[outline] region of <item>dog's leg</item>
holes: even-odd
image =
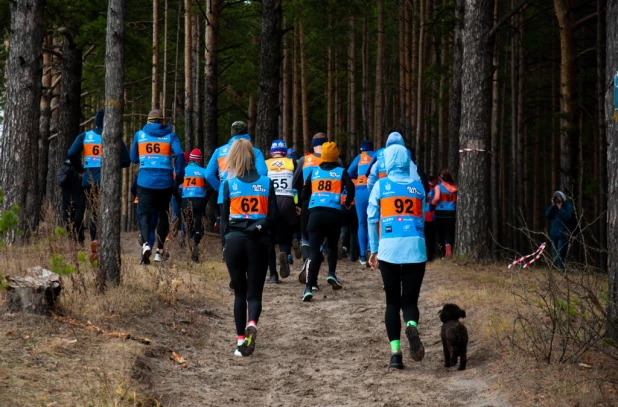
[[[451,366],[452,366],[450,362],[450,355],[445,341],[443,339],[442,343],[443,347],[444,359],[444,366],[447,368]]]
[[[459,353],[457,348],[455,347],[451,347],[450,352],[450,366],[454,366],[457,365],[457,358]]]
[[[460,361],[459,365],[458,370],[464,370],[466,369],[467,357],[467,345],[468,344],[464,345],[460,353]]]

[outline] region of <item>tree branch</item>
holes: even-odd
[[[82,58],[82,62],[85,62],[86,58],[95,50],[96,46],[97,45],[93,45],[83,54]]]
[[[210,25],[210,22],[207,16],[207,14],[202,7],[202,6],[199,0],[194,0],[194,3],[197,4],[202,14],[205,19],[207,24]]]
[[[527,2],[527,0],[520,0],[520,2],[501,19],[500,19],[492,29],[488,35],[488,39],[491,39],[497,32],[503,24],[507,22],[510,18],[520,10],[520,8],[524,6]]]
[[[572,27],[572,29],[574,29],[584,24],[590,20],[597,18],[598,14],[599,13],[595,12],[583,18],[582,18],[574,23]]]

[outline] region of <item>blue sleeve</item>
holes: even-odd
[[[219,192],[220,187],[221,183],[217,175],[218,169],[218,160],[217,160],[219,149],[217,148],[214,152],[209,161],[205,171],[205,177],[208,183],[212,186],[215,191]]]
[[[126,144],[123,139],[122,141],[121,139],[121,153],[120,160],[121,168],[125,168],[129,167],[131,163],[131,159]]]
[[[139,164],[139,154],[138,150],[137,133],[134,137],[130,154],[130,159],[133,163],[138,164]]]
[[[549,219],[553,219],[556,215],[555,210],[557,209],[554,205],[550,205],[547,209],[545,213],[545,217]]]
[[[379,194],[379,187],[377,184],[376,187],[372,190],[370,194],[367,212],[368,227],[369,237],[369,246],[372,254],[378,252],[379,240],[379,223],[380,211],[378,198]]]
[[[256,163],[255,163],[258,174],[263,176],[267,176],[268,172],[268,170],[264,157],[262,153],[259,149],[254,148],[255,153],[256,157]]]
[[[184,152],[181,146],[178,136],[174,133],[171,139],[171,145],[174,162],[174,172],[176,175],[176,180],[177,184],[181,184],[184,178],[185,163]]]
[[[367,186],[369,191],[371,192],[374,186],[374,185],[378,180],[378,165],[372,165],[370,171],[368,178]]]
[[[72,165],[79,173],[83,173],[83,167],[81,161],[81,154],[83,150],[83,141],[85,137],[85,133],[81,133],[81,134],[77,136],[67,153]]]
[[[360,155],[357,155],[347,170],[348,173],[351,179],[354,179],[358,178],[358,164],[360,160]]]
[[[569,225],[574,215],[574,210],[573,205],[567,202],[565,202],[560,210],[557,211],[556,217],[565,225]]]

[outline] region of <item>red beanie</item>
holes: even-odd
[[[189,161],[202,161],[203,157],[201,151],[197,148],[196,148],[192,150],[189,156]]]

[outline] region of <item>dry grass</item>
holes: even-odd
[[[172,349],[182,356],[181,344],[201,348],[204,342],[202,335],[211,333],[208,319],[198,311],[204,308],[215,308],[229,297],[226,268],[219,260],[218,240],[206,238],[202,244],[206,257],[214,260],[196,265],[187,261],[163,262],[159,266],[137,266],[138,247],[134,235],[123,235],[123,256],[122,285],[108,288],[106,295],[97,295],[94,286],[95,270],[66,238],[49,231],[47,235],[27,247],[0,247],[0,265],[5,275],[21,274],[26,268],[38,265],[52,268],[52,255],[61,255],[65,264],[75,268],[75,272],[63,277],[64,287],[58,312],[84,324],[90,323],[105,333],[50,318],[5,313],[0,315],[0,349],[0,406],[157,406],[155,378],[150,377],[143,356],[146,352],[161,352],[167,363],[178,363],[170,359]],[[539,270],[519,273],[507,270],[504,264],[462,265],[449,261],[436,264],[441,280],[426,296],[438,303],[455,302],[468,312],[467,324],[472,341],[483,344],[483,355],[488,372],[515,406],[618,406],[617,375],[614,359],[595,349],[587,353],[578,361],[585,364],[541,363],[511,346],[509,338],[513,333],[513,323],[523,303],[515,294],[541,286]],[[149,345],[106,335],[111,331],[146,337],[153,342]],[[177,254],[182,252],[176,242],[169,242],[170,251]],[[598,276],[594,283],[601,291],[604,276]]]
[[[0,406],[157,406],[159,401],[139,391],[146,387],[137,363],[147,349],[159,347],[170,351],[174,349],[174,335],[191,336],[203,321],[196,317],[200,308],[222,301],[223,296],[229,294],[219,289],[228,273],[221,262],[202,263],[199,268],[188,262],[173,263],[164,262],[157,266],[136,266],[137,245],[133,235],[123,236],[123,249],[130,249],[123,254],[122,283],[119,287],[109,287],[104,295],[95,294],[95,268],[86,261],[85,249],[76,247],[67,238],[51,233],[52,237],[43,239],[28,247],[13,246],[0,248],[0,260],[5,276],[21,274],[27,268],[39,265],[53,269],[52,254],[61,255],[65,265],[74,267],[75,271],[63,277],[63,292],[59,300],[58,315],[69,317],[64,320],[10,313],[0,314],[2,329],[0,336]],[[124,333],[150,339],[151,345],[123,339]]]

